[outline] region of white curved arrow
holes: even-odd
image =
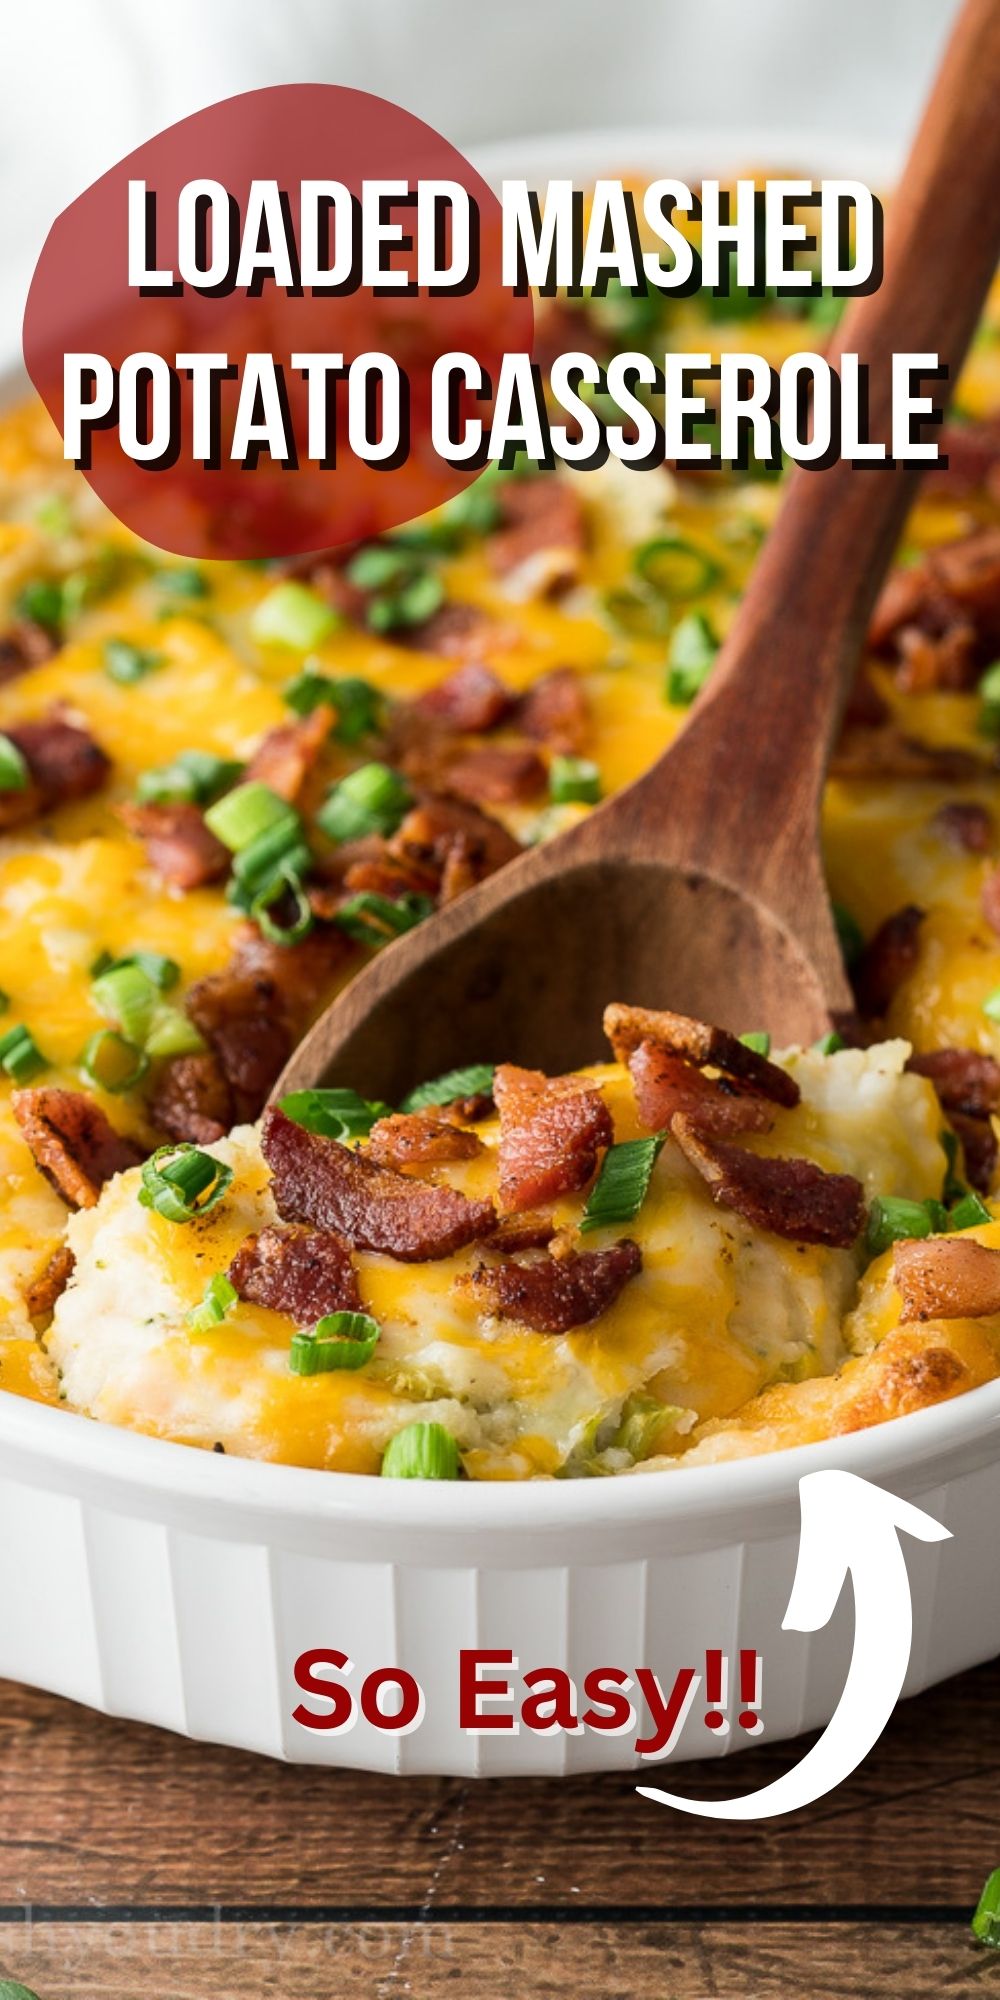
[[[925,1512],[857,1476],[836,1469],[808,1474],[800,1482],[801,1527],[797,1568],[782,1629],[809,1632],[823,1628],[831,1619],[849,1571],[852,1577],[855,1603],[855,1633],[851,1663],[838,1707],[822,1735],[796,1766],[757,1792],[726,1800],[698,1801],[646,1786],[637,1788],[641,1796],[695,1816],[740,1821],[762,1819],[801,1808],[835,1789],[863,1760],[884,1730],[903,1688],[912,1639],[912,1602],[906,1566],[898,1536],[901,1531],[927,1543],[951,1538],[949,1531]]]

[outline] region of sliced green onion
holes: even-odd
[[[343,1311],[328,1315],[320,1320],[313,1331],[297,1331],[290,1342],[289,1365],[293,1373],[304,1375],[361,1368],[371,1358],[379,1338],[380,1330],[378,1323],[367,1313]]]
[[[239,1296],[235,1288],[227,1276],[217,1272],[208,1280],[202,1302],[187,1314],[187,1324],[192,1332],[207,1332],[223,1321]]]
[[[362,591],[379,591],[392,584],[413,577],[415,566],[413,555],[401,544],[377,543],[364,548],[357,553],[346,568],[347,581]]]
[[[814,1050],[822,1055],[827,1056],[837,1053],[846,1048],[847,1044],[842,1036],[836,1031],[830,1031],[813,1044]]]
[[[618,1429],[613,1440],[614,1447],[626,1450],[636,1464],[650,1456],[661,1432],[667,1424],[675,1423],[682,1414],[682,1406],[663,1404],[644,1392],[634,1392],[624,1403]]]
[[[34,1991],[15,1981],[0,1980],[0,2000],[39,2000],[38,1996]]]
[[[151,1026],[159,989],[146,970],[139,964],[126,961],[114,964],[92,981],[91,994],[98,1011],[114,1024],[126,1039],[136,1045],[144,1045]]]
[[[703,612],[695,611],[686,615],[675,628],[668,651],[667,698],[671,705],[688,706],[694,701],[710,675],[720,644]]]
[[[27,761],[15,742],[6,735],[0,734],[0,793],[22,792],[28,789],[30,782],[30,774]]]
[[[549,773],[550,797],[554,803],[561,804],[577,802],[595,804],[602,798],[602,782],[599,767],[592,760],[566,755],[556,755],[552,761]]]
[[[603,601],[605,613],[618,630],[631,637],[662,638],[670,629],[670,610],[664,599],[652,590],[630,584],[606,592]]]
[[[164,664],[164,656],[154,651],[142,648],[122,639],[113,639],[105,642],[103,653],[104,668],[109,678],[121,685],[132,685],[140,682]]]
[[[336,710],[336,719],[332,732],[334,740],[350,747],[380,728],[385,698],[372,684],[355,677],[333,678],[306,668],[283,689],[284,700],[297,714],[306,715],[325,702]]]
[[[188,1223],[209,1213],[223,1197],[233,1178],[233,1169],[192,1145],[179,1144],[160,1147],[144,1165],[138,1199],[142,1205],[153,1209],[164,1218],[176,1223]]]
[[[879,1255],[898,1240],[924,1238],[948,1229],[947,1214],[941,1203],[932,1200],[918,1201],[892,1197],[876,1197],[870,1205],[866,1233],[866,1246],[871,1257]]]
[[[206,823],[218,839],[231,851],[238,853],[276,825],[289,822],[298,830],[299,820],[294,808],[263,782],[252,780],[237,787],[215,803],[205,814]]]
[[[346,1087],[309,1089],[291,1093],[280,1100],[279,1108],[288,1118],[308,1131],[339,1140],[367,1137],[376,1122],[391,1113],[391,1107],[381,1102],[365,1100],[355,1091]]]
[[[636,572],[649,586],[667,597],[692,598],[710,590],[718,583],[723,573],[720,565],[704,551],[681,537],[661,537],[646,542],[635,553],[633,561]]]
[[[297,874],[290,868],[278,872],[252,900],[249,914],[261,931],[270,941],[283,946],[292,946],[306,937],[313,930],[314,918],[311,906]],[[276,913],[289,899],[294,906],[294,916],[287,922],[282,922]]]
[[[858,922],[844,906],[835,903],[831,906],[841,951],[846,966],[849,970],[856,964],[864,949],[864,934]]]
[[[411,792],[403,780],[388,764],[371,762],[348,774],[331,790],[316,816],[318,826],[333,841],[346,842],[372,835],[388,835],[395,831],[411,802]]]
[[[969,1191],[949,1209],[948,1224],[950,1231],[961,1231],[990,1222],[994,1219],[989,1208],[976,1192]]]
[[[206,1046],[204,1039],[195,1025],[181,1009],[171,1006],[160,1006],[155,1010],[145,1043],[146,1052],[152,1059],[201,1052]]]
[[[64,619],[65,605],[62,585],[54,579],[41,578],[30,581],[23,586],[16,598],[14,608],[17,615],[44,628],[57,636],[61,632]]]
[[[239,853],[234,859],[234,879],[231,889],[232,896],[242,908],[249,909],[254,901],[278,879],[300,881],[311,865],[311,854],[295,827],[288,823],[277,823]]]
[[[766,1058],[770,1055],[771,1045],[771,1035],[766,1031],[750,1031],[739,1036],[740,1042],[750,1050]]]
[[[996,1022],[1000,1022],[1000,987],[992,990],[982,1003],[982,1011],[987,1017]]]
[[[25,1083],[46,1066],[46,1060],[39,1049],[30,1030],[25,1025],[17,1025],[0,1038],[0,1067],[17,1084]]]
[[[492,1096],[495,1073],[495,1064],[476,1064],[457,1068],[415,1087],[403,1099],[400,1108],[402,1112],[412,1112],[431,1106],[446,1105],[460,1099],[482,1096]]]
[[[80,1066],[90,1081],[112,1094],[117,1094],[131,1089],[141,1081],[149,1069],[149,1057],[145,1050],[125,1038],[114,1029],[107,1028],[96,1031],[89,1039],[80,1057]]]
[[[387,632],[402,626],[412,626],[425,622],[445,600],[444,582],[433,572],[428,570],[412,578],[396,591],[379,594],[370,599],[366,608],[366,621],[370,629],[377,632]]]
[[[1000,1946],[1000,1867],[989,1874],[971,1923],[971,1928],[975,1936],[981,1943],[995,1948]]]
[[[381,1466],[381,1476],[396,1478],[457,1479],[460,1471],[460,1459],[457,1444],[449,1432],[439,1423],[415,1422],[398,1431],[386,1447]]]
[[[457,547],[470,535],[484,535],[497,525],[500,515],[498,488],[504,479],[494,461],[487,466],[474,482],[437,510],[392,532],[391,541],[410,549],[447,552]]]
[[[663,1133],[611,1146],[605,1154],[597,1180],[592,1190],[579,1225],[582,1234],[595,1229],[631,1222],[638,1213],[646,1197],[655,1163],[667,1136]]]
[[[260,643],[284,646],[304,653],[323,643],[338,627],[340,620],[332,606],[316,591],[300,581],[287,580],[274,587],[255,609],[250,627],[253,638]]]
[[[161,993],[172,989],[180,979],[181,971],[179,963],[167,955],[145,949],[138,949],[114,962],[118,965],[136,965],[143,971]]]
[[[71,502],[66,494],[57,493],[45,497],[37,505],[34,511],[34,519],[44,532],[57,538],[61,538],[70,534],[74,525],[74,514]]]
[[[939,1140],[945,1154],[946,1164],[942,1194],[942,1200],[947,1205],[962,1200],[969,1191],[958,1171],[961,1149],[957,1134],[950,1127],[944,1127],[939,1134]]]
[[[978,721],[979,733],[989,736],[1000,736],[1000,659],[990,665],[981,676],[978,685],[978,692],[983,706]]]
[[[336,914],[335,922],[357,941],[370,945],[382,945],[414,928],[432,914],[434,906],[430,898],[422,894],[410,893],[394,900],[372,892],[362,892],[346,900]]]
[[[210,593],[210,586],[202,571],[197,566],[178,566],[162,570],[157,576],[157,585],[161,592],[168,597],[185,601],[205,599]]]
[[[195,749],[181,752],[169,763],[142,773],[137,783],[137,797],[141,803],[187,802],[202,805],[208,804],[236,783],[242,775],[244,767],[239,761],[220,757],[208,752]]]

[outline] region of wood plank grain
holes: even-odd
[[[160,1935],[146,1927],[40,1925],[18,1942],[0,1935],[0,1972],[28,1984],[42,2000],[155,2000],[247,2000],[248,1994],[279,1993],[284,2000],[411,2000],[439,2000],[439,1996],[467,1993],[484,2000],[629,2000],[668,1993],[671,2000],[761,2000],[854,2000],[877,1989],[883,2000],[959,2000],[993,1990],[998,1967],[965,1934],[950,1927],[786,1926],[676,1926],[648,1923],[638,1927],[580,1926],[558,1932],[531,1924],[373,1927],[166,1926]]]
[[[708,1907],[734,1904],[971,1906],[1000,1851],[995,1800],[1000,1792],[1000,1662],[900,1707],[886,1736],[855,1778],[805,1814],[747,1829],[678,1818],[637,1798],[630,1776],[466,1785],[453,1781],[384,1779],[277,1764],[102,1718],[68,1703],[12,1686],[0,1690],[0,1905],[242,1905],[355,1909],[360,1902],[400,1911],[447,1906]],[[735,1764],[681,1767],[677,1788],[707,1794],[759,1785],[802,1752],[803,1745],[763,1746]]]

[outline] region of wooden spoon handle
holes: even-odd
[[[779,518],[757,564],[739,619],[685,733],[635,791],[642,838],[665,858],[710,867],[795,919],[798,899],[814,890],[817,814],[829,753],[859,657],[866,624],[919,473],[875,464],[864,471],[839,460],[824,470],[795,470]],[[870,370],[870,436],[889,438],[892,351],[937,352],[954,382],[1000,256],[1000,10],[997,0],[966,0],[889,214],[883,285],[850,309],[832,353],[856,352]]]

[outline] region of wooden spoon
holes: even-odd
[[[750,583],[741,614],[683,733],[645,776],[571,830],[522,857],[375,957],[314,1025],[280,1078],[277,1093],[333,1081],[396,1104],[410,1085],[468,1061],[511,1060],[559,1072],[602,1055],[601,1012],[610,999],[668,1007],[738,1030],[769,1029],[780,1044],[814,1039],[852,1005],[824,879],[819,842],[820,803],[828,757],[858,662],[870,611],[920,471],[835,464],[824,470],[797,470]],[[1000,8],[994,0],[966,0],[890,214],[883,285],[855,303],[833,348],[857,353],[870,366],[869,435],[887,439],[892,351],[937,352],[955,380],[1000,254]]]

